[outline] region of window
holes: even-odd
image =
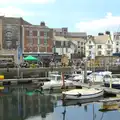
[[[116,35],[116,40],[119,40],[119,35]]]
[[[85,48],[81,47],[82,50]]]
[[[100,51],[98,51],[98,56],[102,55],[102,52]]]
[[[116,52],[118,53],[119,52],[119,48],[116,48]]]
[[[44,36],[44,32],[42,30],[40,33],[40,36]]]
[[[80,41],[78,41],[78,46],[80,46]]]
[[[91,51],[89,51],[89,55],[91,55]]]
[[[48,33],[46,32],[44,32],[44,37],[47,37]]]
[[[89,44],[91,44],[91,41],[89,41]]]
[[[98,45],[98,49],[101,49],[103,47],[100,45]]]
[[[81,42],[81,45],[83,45],[83,42]]]
[[[26,36],[29,36],[29,30],[26,30]]]
[[[37,31],[33,31],[33,36],[37,36]]]
[[[107,51],[107,53],[109,56],[111,52],[109,51]]]
[[[107,45],[107,48],[110,49],[111,47],[111,45]]]
[[[33,31],[31,29],[29,32],[29,36],[32,36],[33,35]]]
[[[91,45],[89,45],[89,49],[90,49],[94,46]]]
[[[119,45],[119,42],[116,42],[116,45]]]

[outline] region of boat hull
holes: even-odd
[[[119,89],[120,89],[120,84],[112,84],[112,88]],[[108,83],[104,83],[105,88],[106,87],[110,87],[110,84]]]
[[[64,100],[62,101],[63,105],[64,106],[77,105],[82,106],[80,105],[89,104],[90,103],[100,101],[98,100],[103,99],[103,96],[98,96],[100,97],[86,99],[72,100]]]
[[[96,98],[102,96],[103,96],[104,92],[102,89],[101,91],[100,91],[97,93],[84,95],[79,96],[73,95],[63,94],[63,99],[70,100],[81,100],[85,99],[83,100],[88,99]]]

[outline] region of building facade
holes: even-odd
[[[23,52],[52,52],[53,42],[53,29],[48,28],[45,24],[44,22],[40,22],[42,23],[39,25],[23,25],[22,28],[22,33],[23,31],[22,38],[22,42]]]
[[[114,47],[114,51],[113,49],[114,53],[120,53],[120,32],[115,32],[117,33],[113,33],[113,37]]]
[[[22,48],[22,43],[21,39],[22,33],[21,29],[21,25],[27,24],[31,24],[21,18],[17,18],[9,17],[0,16],[0,54],[14,54],[15,60],[16,63],[17,59],[17,50],[16,50],[19,43],[20,48],[21,46]]]
[[[67,54],[69,57],[70,58],[72,53],[79,52],[84,53],[85,51],[85,44],[87,36],[87,35],[86,33],[78,32],[68,32],[68,28],[55,28],[54,31],[55,35],[54,33],[54,39],[55,37],[54,42],[56,43],[53,45],[57,47],[55,48],[57,53],[62,54]]]
[[[97,36],[88,36],[88,39],[85,45],[85,53],[86,57],[90,57],[94,58],[96,56],[112,56],[113,52],[113,42],[110,38],[109,35],[101,35]]]
[[[68,37],[67,37],[70,41],[76,45],[76,46],[75,52],[79,53],[77,52],[85,54],[85,45],[87,38],[87,33],[83,32],[68,32]]]

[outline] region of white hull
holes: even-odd
[[[99,97],[93,98],[85,99],[73,100],[75,99],[71,100],[63,100],[63,105],[65,106],[76,105],[80,105],[89,104],[90,103],[100,101],[98,100],[103,99],[103,96],[101,96]]]
[[[103,96],[104,92],[103,90],[98,90],[98,92],[95,91],[94,93],[82,94],[80,94],[80,92],[77,94],[72,94],[74,95],[70,94],[72,95],[65,93],[63,93],[63,99],[72,100],[77,100],[88,99],[92,98],[90,99],[95,98],[102,96]],[[89,90],[90,89],[86,90],[89,91]]]

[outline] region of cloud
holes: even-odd
[[[33,12],[29,12],[31,11],[28,12],[23,10],[22,9],[10,6],[9,7],[1,8],[0,9],[0,16],[3,16],[1,15],[8,17],[19,17],[30,16],[34,16],[37,15]]]
[[[101,29],[105,29],[105,30],[112,27],[119,26],[120,24],[120,16],[113,16],[112,13],[107,13],[107,14],[104,18],[93,20],[83,22],[85,21],[83,21],[76,24],[76,28],[80,31],[86,31],[84,32],[92,31],[96,31]]]
[[[19,4],[46,4],[53,3],[57,0],[21,0],[23,1],[19,0],[0,0],[0,4],[12,4],[10,3],[14,4],[12,3]]]

